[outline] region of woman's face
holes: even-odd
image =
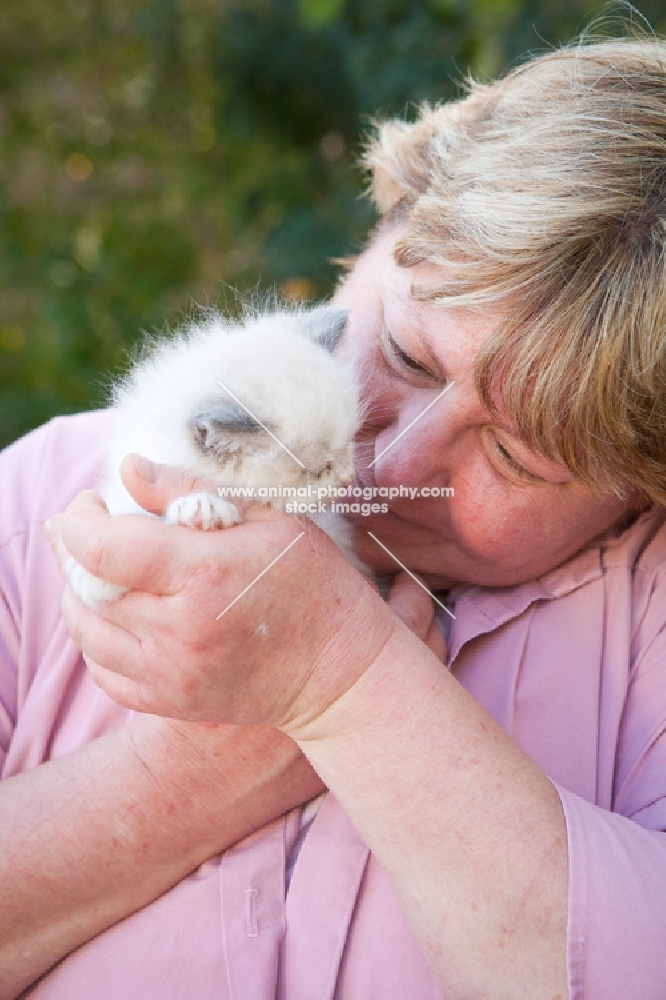
[[[367,533],[372,533],[406,566],[423,577],[431,588],[445,588],[460,582],[499,587],[533,579],[555,567],[625,516],[629,505],[611,494],[600,498],[574,479],[566,467],[539,457],[529,451],[509,425],[492,418],[475,389],[473,367],[476,354],[499,318],[465,314],[414,300],[411,289],[436,284],[437,268],[427,263],[404,269],[395,263],[392,251],[400,231],[385,230],[359,259],[336,293],[334,302],[349,310],[348,331],[343,349],[348,358],[352,356],[365,386],[366,417],[356,445],[357,486],[439,488],[441,497],[375,497],[375,503],[388,503],[389,512],[355,516],[355,537],[358,556],[380,573],[394,573],[398,566]],[[448,383],[450,388],[426,410]]]

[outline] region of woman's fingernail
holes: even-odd
[[[48,518],[44,523],[43,526],[46,536],[50,539],[52,532],[52,518]]]
[[[134,460],[135,468],[139,476],[145,481],[150,483],[154,483],[156,479],[156,467],[154,463],[144,457],[139,455],[135,455]]]

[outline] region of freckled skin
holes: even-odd
[[[530,453],[514,434],[494,423],[475,390],[473,364],[478,350],[500,317],[449,311],[411,297],[412,288],[436,281],[438,269],[428,263],[402,269],[391,256],[399,232],[393,228],[377,238],[336,291],[335,303],[349,310],[348,329],[342,352],[353,359],[366,387],[366,419],[357,439],[356,466],[359,483],[374,486],[452,487],[454,497],[392,500],[389,513],[355,518],[355,542],[359,557],[381,573],[394,573],[395,565],[368,535],[371,531],[409,568],[423,575],[430,586],[444,588],[461,582],[495,586],[511,585],[538,577],[566,560],[625,516],[630,505],[613,495],[595,496],[562,466]],[[423,367],[433,369],[432,355],[440,364],[433,376],[388,364],[379,342],[384,322],[403,352]],[[446,379],[454,385],[393,445],[395,439],[442,390]],[[507,463],[502,448],[533,476],[524,479]],[[385,454],[369,467],[374,458],[390,444]]]

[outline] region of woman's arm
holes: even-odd
[[[70,952],[116,922],[154,900],[207,859],[320,790],[321,783],[290,739],[274,730],[192,725],[150,716],[139,716],[123,729],[107,735],[74,752],[0,782],[0,999],[12,998]],[[68,431],[42,454],[44,431],[21,443],[3,454],[4,483],[13,487],[3,493],[4,530],[40,529],[40,509],[33,510],[30,491],[54,483],[52,465],[65,467],[76,433]],[[31,577],[23,572],[21,558],[3,564],[1,605],[3,633],[0,654],[3,676],[11,678],[19,657],[35,656],[34,636],[26,635],[26,648],[21,655],[21,628],[31,627],[25,609],[43,602],[45,612],[38,624],[47,630],[51,608],[48,578],[32,576],[32,585],[44,589],[22,595]],[[3,744],[12,739],[10,722],[15,709],[11,682],[2,691]],[[170,483],[174,496],[187,490],[191,484],[176,475]],[[39,471],[44,466],[46,479],[40,486]],[[40,538],[34,537],[30,551],[34,553]],[[83,441],[89,449],[95,441]]]
[[[321,783],[291,740],[275,730],[176,723],[159,717],[141,716],[117,732],[102,737],[76,752],[0,782],[0,1000],[11,1000],[70,951],[161,895],[205,860],[322,789]]]
[[[446,670],[439,659],[400,622],[327,540],[310,526],[277,516],[204,537],[185,528],[167,528],[155,521],[141,537],[151,554],[151,567],[128,565],[127,554],[136,548],[132,519],[110,519],[94,495],[81,495],[61,522],[65,545],[88,570],[139,590],[94,614],[66,590],[65,614],[75,639],[87,655],[96,681],[121,704],[182,718],[277,725],[297,740],[391,876],[406,914],[436,974],[451,997],[566,997],[567,846],[560,799],[549,781]],[[266,574],[257,579],[270,561],[296,539],[300,526],[306,532]],[[232,603],[256,579],[240,600]]]
[[[413,635],[399,628],[356,684],[309,725],[288,730],[335,795],[391,879],[404,912],[448,998],[471,998],[564,1000],[567,995],[567,833],[558,794],[545,776]],[[421,600],[414,583],[414,601]]]

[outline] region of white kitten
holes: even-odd
[[[126,491],[118,473],[124,455],[134,451],[156,462],[182,466],[217,487],[315,487],[332,487],[344,485],[353,480],[353,439],[361,421],[358,393],[353,371],[332,354],[345,325],[346,312],[324,307],[311,310],[278,310],[251,315],[235,324],[216,315],[154,346],[147,357],[134,366],[113,392],[118,415],[102,493],[112,515],[143,511]],[[241,521],[237,507],[216,493],[196,493],[171,502],[164,520],[202,529],[228,527]],[[71,558],[65,569],[73,590],[88,604],[117,599],[126,589],[93,576]],[[350,528],[342,518],[329,514],[314,518],[353,561]],[[281,509],[294,498],[282,495],[268,499],[271,506]]]

